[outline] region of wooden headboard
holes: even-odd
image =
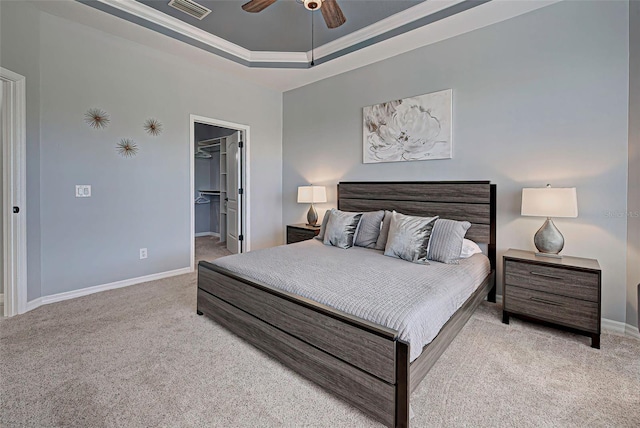
[[[470,240],[488,245],[488,256],[494,269],[496,265],[496,185],[486,181],[432,181],[430,182],[339,182],[338,187],[338,209],[348,211],[395,210],[406,215],[425,216],[439,216],[443,218],[462,221],[469,221],[472,225],[465,236]]]

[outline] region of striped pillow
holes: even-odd
[[[374,248],[378,250],[385,250],[388,238],[392,212],[387,210],[384,214],[383,220],[380,232]]]
[[[457,221],[445,219],[438,219],[435,223],[429,244],[428,259],[448,264],[457,264],[462,250],[464,237],[471,224],[467,221]]]
[[[380,210],[381,211],[367,212],[363,213],[355,239],[354,245],[357,246],[369,248],[374,248],[378,240],[384,215],[384,211]]]

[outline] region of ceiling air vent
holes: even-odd
[[[168,5],[189,15],[197,19],[201,20],[211,12],[211,10],[194,2],[190,0],[171,0]]]

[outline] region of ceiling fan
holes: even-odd
[[[346,19],[342,11],[335,0],[296,0],[300,3],[303,3],[306,9],[313,11],[317,9],[321,10],[323,17],[328,28],[332,29],[340,26],[346,22]],[[242,5],[242,9],[247,12],[257,13],[274,3],[277,0],[252,0]]]

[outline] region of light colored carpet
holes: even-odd
[[[189,274],[48,305],[23,315],[0,321],[0,427],[19,427],[361,427],[380,426],[361,413],[293,373],[206,318],[195,315],[196,274]],[[501,324],[499,306],[484,302],[410,399],[416,416],[411,423],[412,427],[567,426],[637,427],[640,420],[640,341],[610,334],[603,335],[601,351],[590,348],[588,338],[514,320],[508,325]],[[219,245],[210,254],[224,254]]]
[[[220,257],[232,254],[226,247],[226,243],[221,243],[218,237],[206,236],[204,237],[199,237],[195,239],[195,249],[196,263],[201,260],[213,260]]]

